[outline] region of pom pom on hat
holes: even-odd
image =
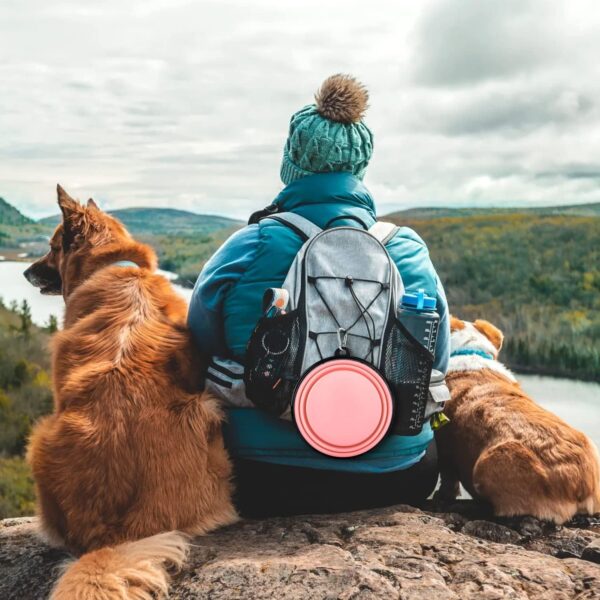
[[[316,108],[320,115],[332,121],[348,124],[360,122],[368,106],[369,95],[364,85],[350,75],[336,74],[326,79],[315,96]]]

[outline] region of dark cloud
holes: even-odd
[[[496,78],[502,78],[534,69],[541,64],[550,62],[560,51],[560,41],[553,30],[555,5],[545,0],[439,0],[420,22],[417,29],[413,68],[414,79],[419,83],[434,86],[464,85]]]
[[[497,132],[502,130],[519,134],[554,125],[560,126],[584,120],[589,117],[594,108],[594,104],[590,97],[574,91],[561,89],[545,90],[533,89],[527,90],[517,89],[493,91],[483,94],[475,94],[471,97],[461,99],[454,105],[440,109],[427,119],[429,126],[434,126],[440,131],[453,135],[474,135]]]
[[[559,178],[579,180],[600,180],[600,164],[589,163],[587,164],[578,164],[566,164],[555,168],[551,170],[542,171],[535,174],[535,177],[541,179],[555,179]]]

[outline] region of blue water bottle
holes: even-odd
[[[425,417],[425,411],[428,399],[429,387],[440,317],[436,310],[436,298],[427,296],[422,288],[415,293],[405,293],[401,299],[401,304],[397,314],[399,322],[409,335],[403,334],[405,339],[402,345],[407,354],[403,360],[403,373],[402,380],[396,387],[398,398],[398,410],[394,429],[395,433],[406,435],[416,435],[421,431]]]
[[[440,317],[436,310],[436,298],[428,296],[425,294],[423,289],[419,289],[417,293],[406,293],[402,296],[400,308],[398,312],[398,317],[400,321],[417,341],[434,355]]]

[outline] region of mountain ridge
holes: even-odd
[[[106,211],[119,219],[134,233],[158,233],[162,234],[212,231],[223,228],[239,227],[244,224],[243,220],[221,215],[206,214],[168,207],[128,207]],[[600,217],[600,202],[594,203],[533,207],[445,207],[435,206],[413,207],[385,213],[382,218],[399,218],[418,219],[447,218],[473,216],[500,216],[512,214],[529,214],[539,216],[566,215]],[[54,228],[60,221],[60,215],[56,214],[36,220],[26,216],[16,207],[0,196],[0,225],[30,225],[37,224]]]
[[[586,204],[572,204],[552,206],[530,207],[438,207],[434,206],[414,207],[391,212],[385,215],[384,218],[394,218],[403,217],[413,219],[447,218],[477,216],[504,216],[512,214],[528,214],[538,216],[549,216],[562,215],[592,217],[600,217],[600,203],[590,203]]]
[[[121,221],[134,234],[158,234],[207,233],[217,230],[240,226],[244,222],[226,216],[202,214],[179,209],[156,207],[131,207],[127,208],[111,210],[106,212]],[[41,219],[38,223],[50,226],[56,226],[60,221],[60,214]]]
[[[20,225],[33,224],[34,220],[29,218],[24,215],[15,207],[6,201],[4,198],[0,197],[0,225]]]

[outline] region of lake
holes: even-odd
[[[42,326],[47,324],[49,316],[53,313],[61,322],[64,308],[64,302],[62,296],[53,296],[43,295],[24,278],[23,273],[30,263],[11,261],[1,261],[0,266],[0,296],[6,305],[13,301],[21,302],[25,298],[30,304],[33,322]],[[191,298],[192,290],[174,284],[175,290],[188,300]],[[175,275],[169,272],[159,271],[171,280]]]
[[[524,388],[536,401],[588,435],[600,448],[600,384],[545,376],[519,375],[518,378]],[[61,321],[64,307],[62,296],[44,296],[26,281],[22,274],[29,263],[6,261],[0,263],[0,294],[6,305],[14,300],[21,302],[25,297],[31,306],[33,320],[37,324],[46,325],[50,314],[55,314]],[[174,285],[178,292],[188,300],[191,296],[191,290]],[[172,278],[174,274],[164,273],[167,277]]]

